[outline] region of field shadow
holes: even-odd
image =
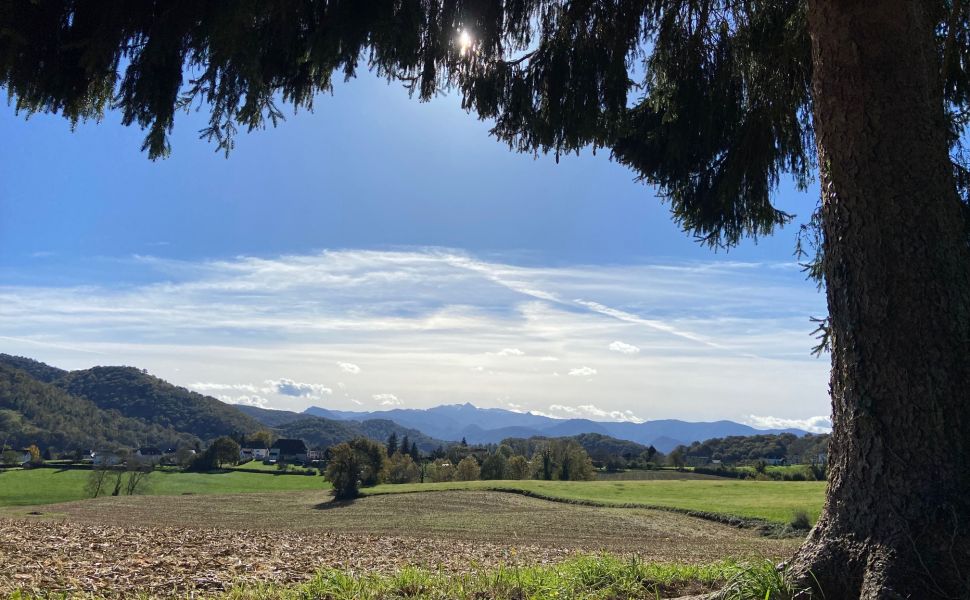
[[[354,498],[356,499],[338,500],[333,500],[333,499],[313,505],[313,510],[323,510],[321,511],[343,508],[349,507],[356,503],[360,498]]]

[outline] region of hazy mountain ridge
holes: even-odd
[[[448,445],[451,441],[435,439],[416,429],[405,427],[389,419],[338,420],[303,413],[239,405],[237,409],[255,419],[267,427],[275,430],[280,436],[303,439],[312,446],[324,447],[359,437],[364,437],[381,441],[386,440],[393,431],[401,441],[406,434],[410,442],[415,442],[422,451],[429,452],[440,446]]]
[[[223,435],[247,434],[263,428],[274,429],[281,437],[302,437],[313,446],[326,446],[360,436],[383,441],[392,431],[401,439],[405,434],[424,451],[464,439],[471,444],[498,443],[507,438],[562,437],[596,434],[649,446],[666,453],[678,446],[708,439],[776,433],[792,433],[801,436],[808,432],[795,429],[761,430],[728,420],[695,423],[671,419],[640,423],[594,421],[586,419],[562,419],[495,408],[479,408],[470,404],[444,405],[426,409],[396,409],[380,411],[342,411],[311,407],[300,413],[229,404],[174,385],[134,367],[100,367],[70,372],[27,358],[0,354],[0,364],[12,373],[19,373],[16,386],[7,385],[6,397],[0,397],[6,426],[22,433],[35,432],[40,439],[57,439],[56,445],[78,447],[93,443],[113,443],[127,445],[168,441],[184,443],[195,439],[208,440]],[[68,425],[93,410],[102,411],[105,420],[128,419],[117,422],[126,433],[113,439],[110,429],[97,429],[97,435],[87,437]],[[53,434],[51,422],[77,433],[73,437]],[[38,401],[23,398],[58,398],[46,408]]]
[[[779,433],[793,433],[800,436],[809,432],[796,429],[777,429],[763,430],[728,420],[709,422],[690,422],[673,419],[649,421],[643,423],[594,421],[587,419],[559,419],[531,413],[521,413],[498,408],[481,409],[467,403],[459,405],[444,405],[426,409],[398,409],[368,412],[331,410],[313,406],[303,412],[307,414],[342,420],[361,420],[371,418],[389,419],[405,426],[415,428],[435,438],[457,440],[464,438],[468,443],[498,443],[507,438],[554,437],[568,437],[590,433],[595,433],[648,446],[653,445],[656,449],[666,453],[678,446],[713,438]]]

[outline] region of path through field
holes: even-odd
[[[729,558],[756,557],[785,558],[799,541],[766,539],[753,532],[668,512],[570,505],[499,492],[457,491],[366,497],[349,504],[334,504],[321,492],[302,492],[206,496],[144,496],[108,498],[6,510],[0,520],[0,564],[15,565],[13,572],[0,573],[0,593],[16,587],[106,592],[219,589],[238,581],[296,582],[310,577],[317,569],[328,566],[364,571],[389,572],[410,564],[460,573],[517,561],[521,564],[557,562],[572,553],[605,551],[634,556],[650,562],[707,563]]]

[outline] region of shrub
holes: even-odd
[[[789,525],[792,529],[799,530],[807,530],[811,529],[811,521],[807,512],[800,509],[795,511],[792,518],[789,523]]]

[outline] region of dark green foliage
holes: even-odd
[[[398,438],[396,432],[391,432],[387,439],[386,450],[389,457],[398,451]]]
[[[207,450],[207,453],[211,453],[215,463],[220,467],[226,464],[235,464],[239,461],[240,455],[240,446],[236,441],[227,436],[223,436],[214,440]]]
[[[325,473],[327,479],[332,483],[333,495],[337,500],[355,499],[359,492],[359,476],[362,469],[363,458],[346,442],[336,445],[330,449],[330,458]]]
[[[72,396],[55,386],[35,379],[25,372],[0,363],[0,430],[9,444],[20,447],[35,444],[42,448],[54,447],[63,452],[79,451],[83,453],[99,448],[120,446],[135,447],[146,444],[164,447],[191,445],[198,439],[190,434],[127,417],[115,410],[103,410],[89,400]]]
[[[604,148],[643,179],[658,185],[682,227],[710,244],[735,244],[741,236],[766,234],[791,217],[773,207],[770,196],[783,173],[805,186],[815,167],[811,87],[811,54],[805,0],[753,1],[646,0],[459,2],[455,0],[408,0],[400,2],[336,2],[324,0],[246,0],[228,3],[151,1],[87,3],[70,0],[11,0],[0,4],[0,84],[7,89],[18,111],[59,113],[72,122],[100,118],[109,107],[119,110],[122,122],[147,129],[144,147],[153,159],[170,152],[168,137],[178,111],[203,106],[211,118],[200,134],[228,152],[237,128],[252,130],[283,119],[278,102],[307,110],[336,79],[353,77],[361,66],[405,85],[423,101],[446,89],[457,89],[465,108],[495,123],[491,133],[517,151],[565,153],[588,147]],[[966,198],[970,180],[960,146],[970,104],[970,32],[966,10],[954,10],[952,0],[927,0],[935,28],[957,183]],[[459,30],[468,30],[474,45],[462,48]]]
[[[481,480],[494,480],[507,479],[507,459],[502,453],[496,452],[487,456],[481,465],[480,476]]]
[[[764,234],[790,217],[772,207],[769,196],[783,171],[805,184],[814,161],[812,131],[807,115],[810,104],[810,50],[802,0],[746,3],[640,0],[581,2],[525,0],[486,3],[433,0],[366,3],[272,0],[224,3],[147,1],[97,4],[57,1],[11,0],[0,7],[0,80],[24,112],[59,112],[71,121],[100,117],[109,106],[119,109],[123,123],[147,128],[144,147],[154,159],[170,152],[168,137],[179,109],[204,105],[211,122],[200,134],[228,152],[237,128],[252,130],[283,119],[278,101],[309,109],[319,92],[331,91],[333,77],[352,77],[361,65],[391,80],[401,80],[423,100],[448,87],[459,90],[465,108],[495,122],[492,133],[518,151],[564,153],[590,146],[606,148],[644,179],[660,185],[682,227],[712,243],[734,244],[743,234]],[[967,97],[961,61],[953,60],[951,98]],[[463,50],[457,33],[464,27],[473,36],[474,46]]]
[[[593,465],[587,453],[579,443],[570,438],[556,438],[543,442],[532,457],[532,468],[535,479],[552,480],[575,481],[592,479],[594,475]]]
[[[205,440],[225,435],[254,432],[263,429],[258,422],[243,414],[234,407],[207,396],[175,386],[135,368],[129,367],[96,367],[86,370],[72,372],[56,383],[72,395],[87,398],[103,409],[117,410],[126,416],[191,434]]]
[[[387,465],[386,449],[383,444],[363,438],[357,438],[351,441],[338,444],[330,449],[330,458],[326,470],[326,476],[333,486],[334,497],[339,500],[351,499],[357,496],[359,488],[376,485],[382,481],[385,476]]]
[[[777,459],[787,458],[789,462],[812,464],[819,455],[827,452],[829,434],[797,436],[787,433],[749,436],[734,436],[723,438],[716,438],[679,447],[685,457],[701,457],[719,459],[725,464],[742,463],[755,463],[760,460],[772,458]]]
[[[46,383],[51,383],[68,374],[68,371],[25,357],[15,356],[4,354],[0,354],[0,363],[21,370],[28,374],[33,379]]]

